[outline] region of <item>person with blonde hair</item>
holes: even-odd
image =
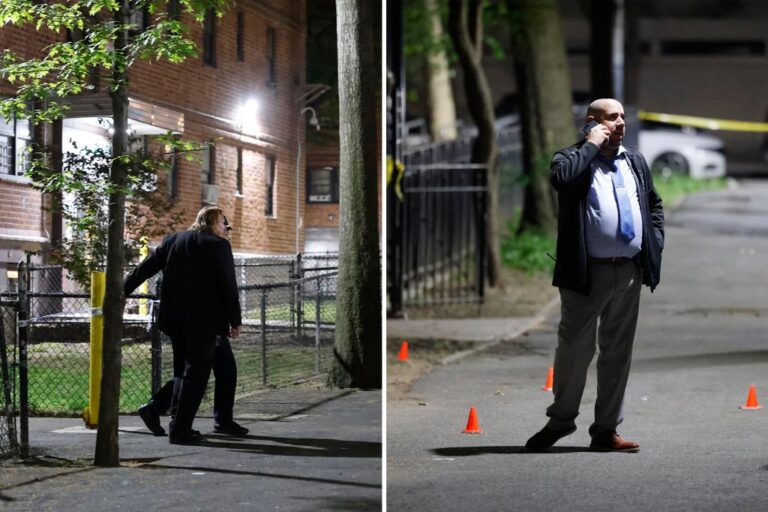
[[[215,432],[241,436],[249,431],[236,423],[232,415],[236,378],[236,367],[229,340],[239,336],[242,321],[231,246],[226,235],[230,228],[222,210],[215,206],[206,206],[199,211],[190,229],[167,236],[152,254],[143,261],[125,278],[124,291],[127,296],[147,279],[162,270],[163,278],[160,291],[159,328],[171,338],[174,355],[174,377],[146,404],[139,409],[140,417],[155,435],[164,435],[164,430],[160,424],[159,415],[170,407],[172,412],[169,436],[171,444],[196,444],[203,438],[192,426],[213,367],[216,378],[214,405]]]

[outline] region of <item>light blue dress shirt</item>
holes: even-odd
[[[638,195],[638,188],[636,180],[626,156],[626,149],[621,145],[617,154],[620,170],[630,202],[635,236],[629,243],[623,241],[619,235],[619,211],[615,195],[613,182],[614,172],[613,166],[598,156],[591,162],[592,181],[588,196],[587,209],[587,221],[586,232],[588,256],[595,258],[633,257],[639,253],[641,249],[643,228]]]

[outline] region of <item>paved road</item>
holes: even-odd
[[[434,371],[413,385],[413,399],[388,406],[387,502],[389,510],[494,511],[638,511],[768,511],[768,409],[741,411],[750,384],[756,384],[761,403],[768,404],[768,183],[741,182],[738,189],[690,196],[679,209],[669,215],[661,285],[653,295],[644,289],[633,366],[625,403],[625,423],[618,429],[625,437],[641,444],[640,454],[600,454],[587,451],[595,394],[594,364],[588,381],[577,431],[546,454],[522,453],[525,440],[545,424],[545,409],[551,402],[551,394],[540,390],[553,359],[557,318],[551,318],[521,338],[525,352],[511,342]],[[483,435],[462,435],[470,406],[476,406]]]

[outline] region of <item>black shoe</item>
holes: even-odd
[[[203,439],[202,435],[199,431],[191,430],[187,433],[183,434],[177,434],[171,433],[169,440],[170,444],[183,445],[192,445],[199,444]]]
[[[138,410],[138,414],[148,429],[156,436],[165,436],[166,432],[160,422],[160,415],[153,409],[153,405],[151,402],[141,406]]]
[[[249,431],[248,429],[243,427],[234,421],[231,421],[227,423],[222,425],[215,424],[214,428],[214,432],[228,435],[241,437],[247,435]]]
[[[529,451],[540,452],[545,450],[551,447],[560,439],[575,432],[576,427],[563,431],[556,431],[546,426],[528,440],[525,446]]]

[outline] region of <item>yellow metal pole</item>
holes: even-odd
[[[91,272],[91,308],[90,331],[90,360],[89,383],[89,404],[82,413],[87,428],[96,428],[98,423],[102,358],[103,324],[102,308],[105,291],[105,272]]]
[[[141,240],[140,253],[142,262],[149,254],[149,250],[148,241],[146,238],[142,238]],[[149,316],[148,300],[146,299],[139,299],[139,314],[142,316]],[[139,288],[139,293],[144,294],[149,294],[149,285],[148,281],[144,281],[144,282]]]

